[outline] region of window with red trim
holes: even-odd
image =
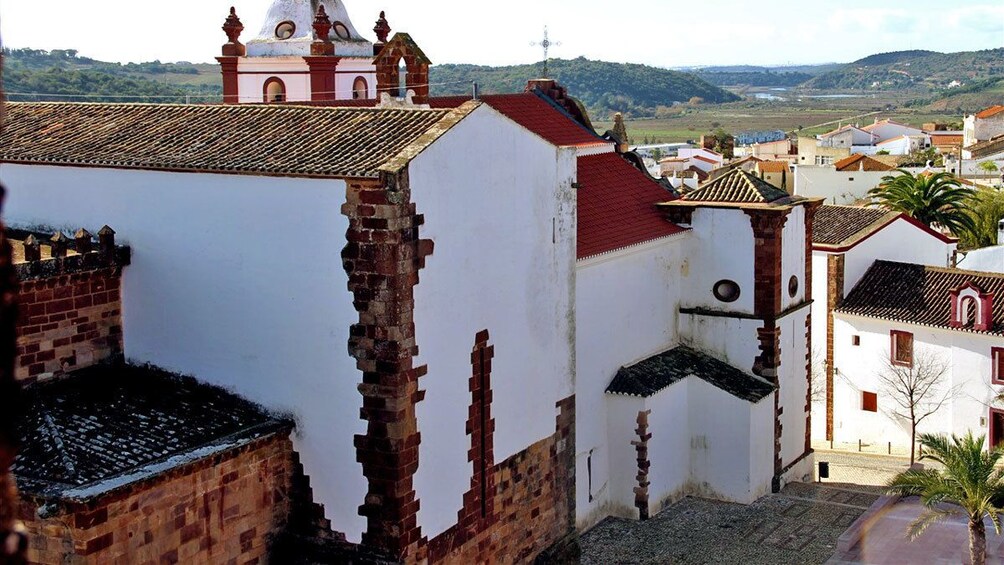
[[[1004,348],[997,347],[993,347],[991,351],[992,379],[993,384],[999,384],[1004,385]]]
[[[891,342],[891,353],[890,360],[893,364],[904,366],[912,366],[913,362],[913,350],[914,342],[912,333],[894,330],[890,332]]]
[[[873,392],[862,391],[862,411],[877,412],[877,393]]]

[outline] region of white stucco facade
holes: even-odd
[[[837,313],[834,326],[836,378],[834,384],[834,440],[838,442],[855,443],[859,440],[866,444],[885,447],[891,442],[893,447],[910,447],[910,421],[890,414],[895,407],[896,394],[878,378],[890,357],[890,330],[905,331],[913,334],[915,359],[926,355],[937,359],[946,366],[946,371],[926,403],[920,406],[928,411],[934,401],[953,388],[952,399],[923,421],[918,428],[918,432],[964,434],[970,430],[977,435],[989,433],[988,424],[991,407],[1001,409],[993,399],[1004,390],[1004,386],[992,384],[992,347],[1004,347],[1004,338],[955,330],[886,321]],[[877,412],[862,410],[862,392],[877,394]],[[853,336],[858,336],[860,345],[853,345]]]
[[[427,258],[415,291],[416,340],[420,352],[414,364],[428,366],[428,373],[418,382],[427,395],[417,406],[418,425],[422,436],[415,486],[420,501],[419,522],[424,535],[435,536],[455,524],[473,471],[467,457],[472,439],[464,432],[472,399],[468,383],[472,373],[471,354],[477,332],[488,329],[494,352],[491,371],[492,395],[491,412],[495,422],[494,457],[496,464],[555,433],[556,402],[574,394],[575,317],[574,313],[575,213],[575,150],[557,148],[526,131],[486,105],[452,129],[412,162],[409,169],[413,200],[426,219],[421,234],[435,242],[435,252]],[[492,150],[474,150],[492,143]]]
[[[275,410],[292,414],[298,423],[294,444],[303,461],[316,501],[322,503],[335,528],[356,542],[366,523],[356,510],[366,494],[366,483],[353,446],[353,435],[365,433],[365,422],[358,417],[361,400],[357,366],[347,349],[349,326],[357,320],[340,255],[349,221],[339,211],[345,197],[344,181],[61,167],[5,165],[0,174],[9,191],[4,213],[12,224],[88,229],[93,232],[107,223],[132,250],[132,261],[123,280],[122,294],[125,355],[131,362],[149,363],[225,387]]]

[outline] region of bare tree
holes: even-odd
[[[936,412],[946,403],[958,395],[958,388],[944,386],[943,381],[949,369],[949,363],[940,356],[930,352],[914,350],[911,364],[892,363],[888,358],[883,357],[884,369],[877,375],[882,387],[893,400],[893,407],[888,411],[891,415],[910,422],[911,441],[910,458],[911,466],[915,461],[916,435],[918,426],[924,420]]]

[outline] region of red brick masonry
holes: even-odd
[[[121,293],[121,267],[114,266],[88,271],[23,281],[19,297],[20,305],[15,376],[20,381],[30,382],[91,365],[122,352]]]
[[[267,436],[240,447],[175,468],[165,474],[110,493],[88,503],[55,509],[54,515],[43,519],[37,516],[42,501],[22,500],[20,514],[30,534],[29,562],[41,564],[131,564],[144,565],[182,563],[225,564],[254,564],[266,562],[268,537],[276,533],[286,521],[289,512],[288,493],[293,470],[292,447],[287,432]]]

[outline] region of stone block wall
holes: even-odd
[[[24,383],[59,375],[72,370],[85,367],[117,355],[123,352],[121,312],[121,267],[115,266],[22,281],[19,298],[20,310],[15,369],[15,378]]]
[[[271,539],[286,523],[289,512],[289,491],[294,469],[293,447],[286,431],[261,438],[241,447],[175,468],[166,473],[112,492],[89,503],[59,508],[55,515],[43,519],[37,515],[42,501],[22,500],[20,513],[30,537],[28,559],[31,564],[132,564],[143,565],[180,563],[253,564],[266,562]]]
[[[574,396],[556,403],[559,410],[554,434],[494,466],[491,473],[494,478],[492,511],[487,520],[458,524],[429,541],[426,550],[429,563],[532,563],[536,557],[560,544],[575,532]],[[420,561],[423,556],[420,550],[415,561]]]

